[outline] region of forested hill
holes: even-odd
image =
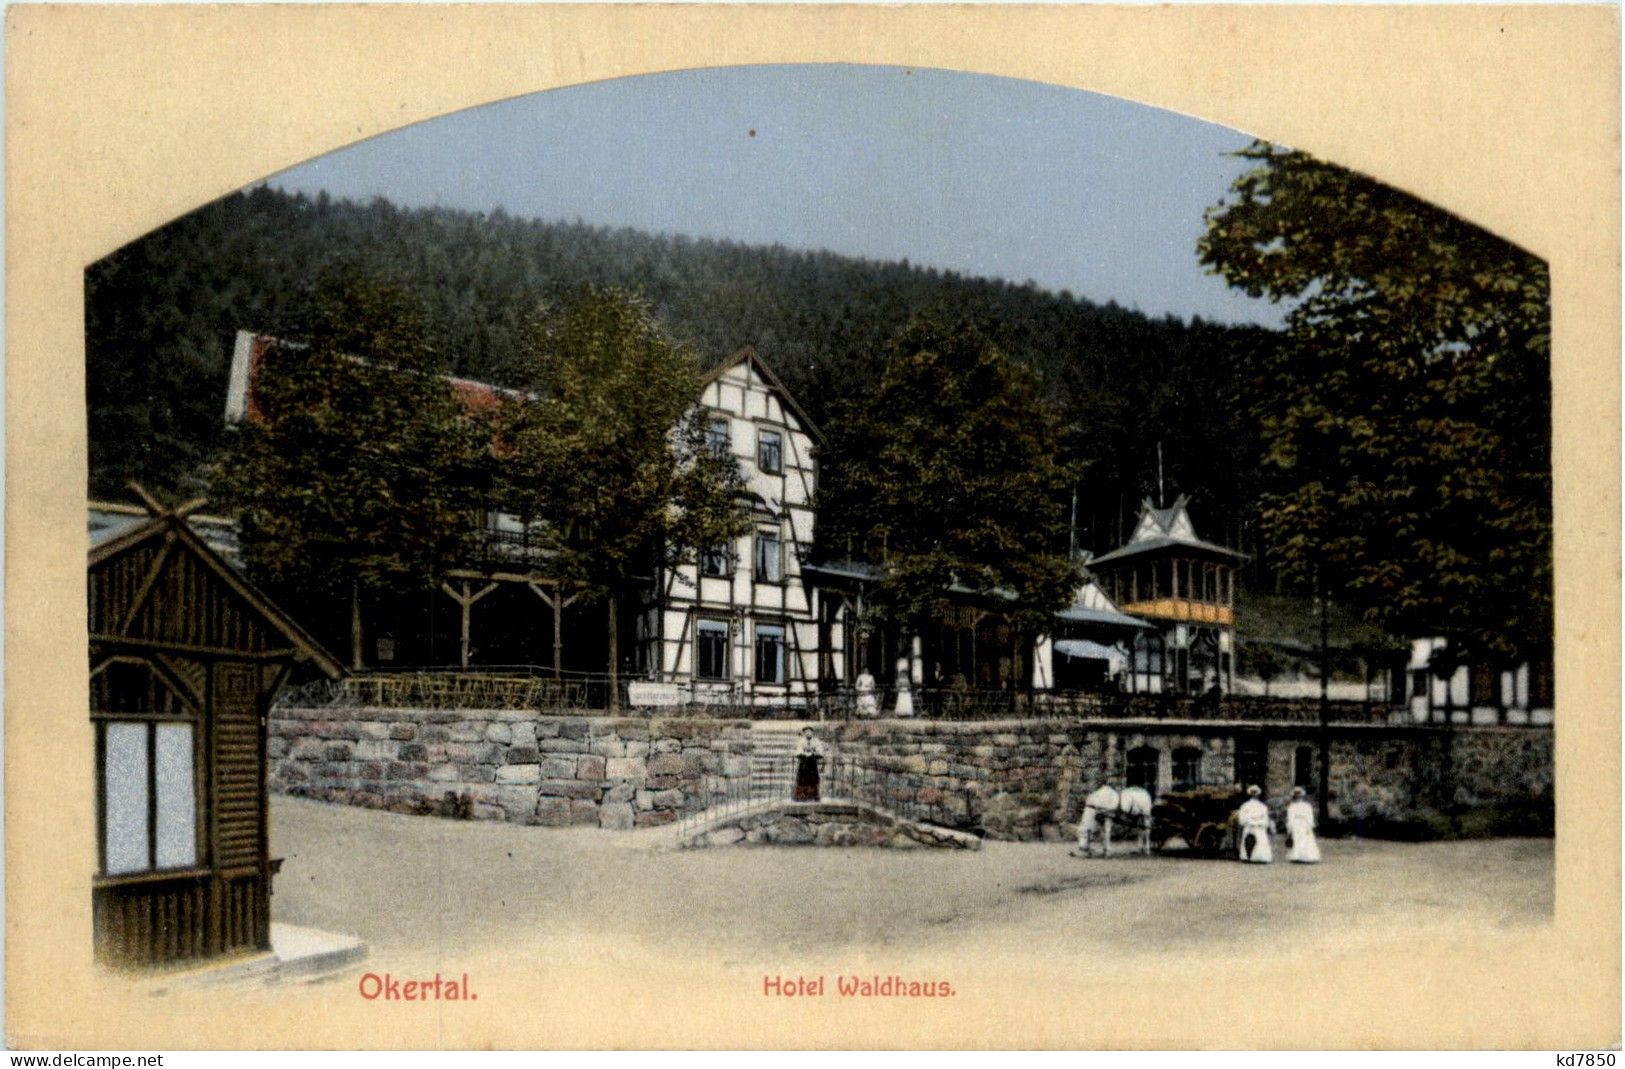
[[[639,291],[653,303],[669,330],[713,361],[749,344],[771,363],[814,418],[827,423],[839,404],[872,381],[892,337],[918,312],[976,319],[1013,355],[1036,366],[1076,427],[1069,451],[1091,462],[1079,497],[1084,544],[1105,550],[1124,534],[1141,496],[1156,491],[1158,441],[1163,448],[1168,493],[1190,491],[1204,537],[1245,542],[1239,525],[1253,494],[1257,438],[1245,418],[1246,369],[1271,332],[1160,318],[1037,288],[896,263],[878,263],[822,252],[805,252],[444,209],[403,210],[381,199],[365,204],[259,189],[225,198],[148,235],[90,267],[86,273],[87,371],[92,495],[115,494],[132,477],[160,490],[200,489],[200,468],[219,437],[231,341],[238,328],[297,335],[315,282],[327,268],[351,265],[417,292],[429,310],[433,345],[457,374],[521,386],[516,348],[523,320],[546,295],[582,282],[612,283]]]

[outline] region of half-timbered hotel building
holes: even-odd
[[[815,531],[816,447],[823,442],[821,432],[753,349],[744,349],[706,375],[698,402],[706,420],[709,447],[735,458],[746,487],[752,530],[731,544],[701,547],[694,562],[658,570],[639,621],[637,670],[647,678],[681,685],[695,701],[744,699],[752,705],[805,700],[817,692],[821,677],[839,670],[842,620],[821,629],[817,592],[802,571],[812,552]]]
[[[758,354],[747,347],[706,374],[695,402],[706,423],[710,447],[734,457],[745,484],[751,530],[729,545],[701,547],[686,564],[656,567],[619,605],[620,676],[677,687],[665,700],[771,706],[808,704],[819,692],[852,687],[864,671],[882,688],[921,685],[992,690],[1097,688],[1149,693],[1231,690],[1234,674],[1235,569],[1243,554],[1197,537],[1183,495],[1166,509],[1147,502],[1127,544],[1090,561],[1075,604],[1058,614],[1054,631],[1033,644],[1017,642],[998,592],[946,589],[937,619],[904,650],[894,629],[868,622],[866,592],[884,577],[881,568],[866,561],[814,561],[820,430]],[[484,516],[485,550],[414,601],[375,606],[377,625],[367,629],[367,667],[538,665],[562,677],[601,677],[608,669],[606,607],[586,603],[548,574],[546,558],[517,518],[494,508]],[[227,419],[256,418],[253,382],[276,338],[242,332],[233,353]],[[447,380],[466,406],[476,413],[523,394],[464,379]]]
[[[698,398],[712,448],[734,457],[745,483],[752,530],[730,545],[700,547],[692,563],[655,569],[619,613],[622,676],[678,685],[685,700],[762,704],[803,703],[819,689],[820,680],[841,679],[844,617],[839,607],[821,627],[818,593],[803,574],[815,536],[816,451],[822,433],[757,353],[747,347],[705,375]],[[519,518],[493,507],[480,520],[484,528],[481,551],[419,599],[374,606],[375,625],[368,628],[366,664],[370,667],[528,665],[550,668],[563,677],[601,674],[608,669],[605,607],[584,602],[549,575],[545,556]],[[234,347],[226,408],[227,421],[258,418],[253,385],[276,338],[240,331]],[[521,393],[455,377],[449,383],[469,411],[479,413]]]
[[[1554,672],[1549,656],[1510,664],[1456,650],[1448,638],[1433,636],[1413,640],[1407,670],[1410,682],[1404,698],[1415,723],[1552,725],[1554,709]]]

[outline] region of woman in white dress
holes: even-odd
[[[1321,859],[1315,834],[1315,808],[1307,801],[1305,789],[1296,786],[1292,792],[1292,801],[1287,807],[1285,819],[1289,862],[1299,863],[1318,863]]]
[[[856,715],[863,717],[874,717],[878,715],[878,704],[875,678],[865,669],[859,673],[855,682],[856,702]]]
[[[1260,800],[1261,788],[1255,785],[1247,788],[1248,800],[1237,810],[1239,856],[1241,860],[1252,863],[1270,863],[1273,859],[1270,835],[1272,824],[1268,806]]]

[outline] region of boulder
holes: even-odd
[[[631,830],[634,825],[634,815],[632,807],[629,803],[607,801],[598,807],[598,827],[609,830]]]
[[[785,815],[763,829],[765,842],[777,844],[796,845],[813,843],[816,838],[815,832],[803,819]]]

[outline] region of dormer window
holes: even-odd
[[[763,430],[758,432],[758,466],[763,473],[777,474],[782,472],[782,439],[779,432]]]

